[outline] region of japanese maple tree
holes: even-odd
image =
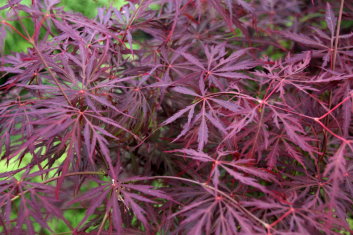
[[[101,8],[93,20],[78,13],[65,11],[58,0],[34,0],[27,6],[20,0],[10,0],[0,8],[4,16],[0,22],[0,162],[5,170],[0,173],[0,234],[217,234],[268,234],[353,234],[348,222],[353,216],[353,128],[352,124],[353,70],[353,9],[351,1],[241,0],[131,0],[119,9],[113,7]],[[18,34],[29,46],[25,52],[3,53],[7,34]],[[70,220],[69,213],[84,212],[77,223]],[[56,231],[54,223],[65,225],[65,232]]]

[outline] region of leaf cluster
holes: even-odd
[[[50,224],[58,220],[68,228],[64,233],[79,234],[279,234],[330,234],[353,233],[347,221],[352,218],[353,170],[352,88],[353,36],[350,26],[353,10],[348,1],[340,1],[252,0],[150,0],[130,1],[120,8],[100,8],[93,19],[62,9],[59,0],[33,0],[31,6],[21,4],[21,0],[10,0],[0,9],[7,16],[0,21],[0,50],[6,39],[6,33],[18,34],[29,46],[26,52],[0,54],[0,160],[4,167],[12,164],[12,169],[0,171],[0,233],[5,234],[52,234],[57,232]],[[85,212],[77,224],[67,218],[67,211]]]

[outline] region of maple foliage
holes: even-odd
[[[349,1],[318,1],[272,0],[261,1],[229,0],[152,0],[130,1],[121,8],[101,8],[93,20],[76,13],[68,12],[58,6],[59,0],[33,0],[29,7],[20,0],[9,0],[0,10],[6,12],[6,18],[0,20],[0,50],[9,33],[19,34],[30,46],[26,52],[0,53],[0,160],[3,165],[16,164],[17,169],[0,172],[0,230],[2,234],[37,234],[56,233],[49,223],[54,220],[62,222],[72,234],[298,234],[330,234],[353,233],[347,221],[353,216],[353,169],[352,82],[353,36]],[[69,210],[83,210],[85,215],[76,226],[66,217]],[[30,23],[32,28],[25,28],[23,22]]]

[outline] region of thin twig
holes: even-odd
[[[220,190],[205,183],[202,183],[191,179],[181,178],[183,177],[167,176],[154,176],[150,177],[146,177],[143,179],[136,179],[132,181],[136,181],[150,179],[170,179],[179,180],[187,182],[196,184],[209,189],[216,192],[220,194],[226,198],[231,202],[241,211],[262,225],[266,228],[270,227],[270,225],[262,220],[256,216],[251,212],[242,206],[241,206],[239,202],[230,196],[226,193]]]
[[[338,45],[339,39],[340,29],[342,18],[343,9],[344,5],[344,0],[341,0],[340,8],[339,13],[337,27],[336,29],[335,42],[333,56],[332,68],[333,70],[335,69],[337,54]]]
[[[53,79],[55,83],[59,89],[60,91],[63,95],[69,105],[72,106],[72,104],[70,100],[64,91],[60,84],[58,80],[55,76],[54,73],[49,66],[45,60],[43,56],[36,46],[33,40],[30,40],[30,42],[33,46],[35,50],[39,56],[42,62],[46,68],[47,68],[50,75]]]
[[[69,173],[63,176],[59,176],[51,178],[42,182],[41,183],[41,184],[45,184],[56,180],[62,177],[72,176],[81,175],[104,175],[107,173],[101,172],[87,171],[85,172],[75,172]],[[11,202],[15,201],[17,199],[22,195],[27,194],[25,193],[29,192],[32,188],[26,190],[21,193],[18,194],[11,199]]]

